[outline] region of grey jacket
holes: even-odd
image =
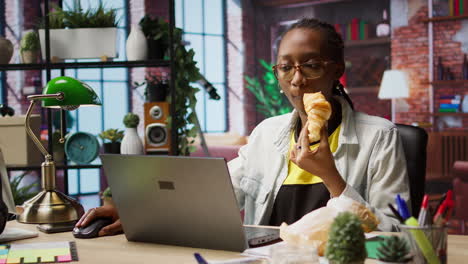
[[[399,134],[395,125],[385,119],[353,111],[344,99],[337,97],[342,106],[342,125],[339,137],[338,149],[333,154],[337,168],[347,185],[342,194],[364,204],[377,215],[380,221],[378,228],[383,231],[392,231],[398,222],[393,216],[387,204],[394,203],[395,196],[399,194],[409,203],[409,181],[407,175],[406,162]],[[274,202],[280,188],[288,173],[288,152],[291,133],[298,117],[297,111],[292,113],[266,119],[256,127],[249,138],[249,142],[239,150],[239,156],[228,163],[232,181],[239,205],[245,212],[244,224],[268,224],[272,211]]]

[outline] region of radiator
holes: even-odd
[[[429,133],[429,137],[427,153],[427,161],[426,180],[444,180],[451,181],[452,177],[452,169],[455,161],[460,160],[468,161],[468,132],[433,132]]]

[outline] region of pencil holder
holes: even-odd
[[[399,228],[407,240],[411,249],[413,257],[412,263],[447,264],[447,227],[430,226],[420,227],[400,225]]]

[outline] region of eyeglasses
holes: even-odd
[[[318,60],[316,61],[310,61],[299,65],[281,64],[274,65],[272,68],[274,72],[276,77],[278,80],[291,81],[294,77],[295,71],[300,70],[302,75],[307,79],[316,79],[321,77],[324,75],[327,64],[335,63],[332,61],[324,61]]]

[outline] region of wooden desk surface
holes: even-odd
[[[85,264],[104,263],[126,264],[131,263],[179,263],[196,264],[193,253],[198,252],[204,256],[207,260],[225,260],[243,257],[239,254],[241,253],[224,251],[172,246],[156,244],[132,242],[128,242],[124,235],[120,235],[108,237],[103,237],[92,239],[75,239],[70,232],[47,234],[38,231],[39,237],[9,242],[12,244],[18,244],[39,242],[60,241],[76,241],[79,259],[79,263]],[[468,236],[464,236],[448,235],[448,263],[467,263],[468,257]],[[31,225],[21,224],[15,221],[8,222],[7,227],[15,227],[24,229],[37,231],[36,225]],[[374,260],[368,259],[365,263],[378,263]]]

